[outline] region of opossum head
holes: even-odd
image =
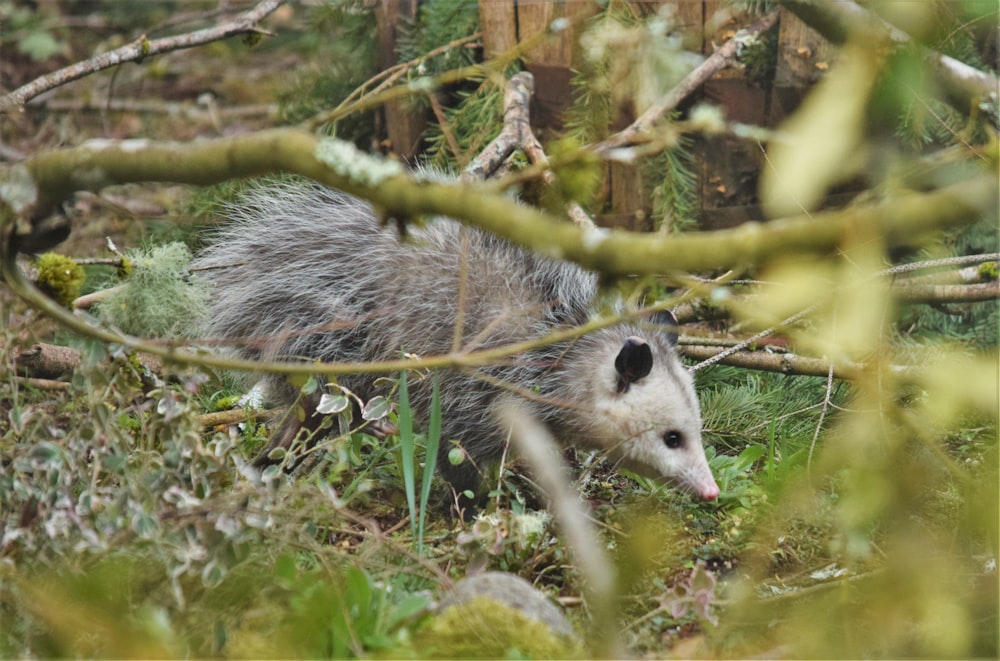
[[[677,339],[676,333],[652,329],[648,326],[623,326],[599,332],[586,352],[593,352],[584,363],[589,363],[588,373],[576,370],[575,378],[587,381],[586,424],[578,428],[588,443],[607,450],[626,467],[641,475],[661,480],[706,500],[713,500],[721,493],[709,468],[702,443],[700,411],[691,376],[678,360],[674,350]]]

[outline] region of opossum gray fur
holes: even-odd
[[[425,356],[445,354],[453,349],[456,319],[462,319],[461,348],[467,351],[538,338],[554,330],[580,325],[589,319],[597,290],[595,276],[574,265],[542,257],[489,234],[441,217],[409,230],[408,241],[401,241],[396,227],[381,224],[369,203],[313,183],[296,181],[252,187],[229,211],[230,219],[194,263],[213,286],[205,336],[230,342],[243,357],[354,362],[398,359],[403,352]],[[508,437],[494,413],[501,398],[521,396],[497,385],[498,381],[537,395],[526,399],[529,409],[565,443],[604,450],[637,472],[659,478],[708,500],[719,494],[702,449],[700,412],[691,377],[676,358],[676,330],[647,323],[625,323],[532,351],[481,370],[441,371],[442,440],[459,439],[468,459],[457,467],[448,462],[446,445],[438,469],[458,492],[478,486],[483,468],[501,458]],[[366,401],[385,390],[371,374],[340,377],[337,382]],[[428,378],[411,386],[411,401],[416,412],[428,411],[431,393]],[[279,378],[269,377],[272,393],[289,403],[296,393]],[[279,432],[273,444],[289,444],[298,429],[294,424]]]

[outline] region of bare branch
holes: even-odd
[[[697,367],[709,364],[720,363],[736,367],[789,374],[827,377],[832,369],[834,378],[850,380],[856,379],[863,369],[861,365],[854,363],[833,364],[826,359],[803,356],[791,353],[774,353],[766,351],[747,351],[741,350],[733,351],[710,346],[685,345],[682,349],[682,354],[693,359],[703,361]]]
[[[900,300],[910,303],[948,303],[977,302],[1000,299],[1000,280],[986,283],[972,284],[922,284],[904,285],[893,287],[892,293]]]
[[[285,0],[263,0],[256,7],[236,19],[210,28],[150,41],[144,36],[133,43],[64,68],[41,77],[0,98],[0,114],[22,109],[26,102],[44,92],[99,71],[131,61],[140,61],[149,56],[171,51],[189,48],[237,35],[256,31],[255,24],[278,8]]]
[[[44,379],[54,379],[71,373],[79,364],[81,360],[80,352],[72,348],[49,344],[39,343],[19,351],[15,350],[14,361],[19,372],[28,376]]]
[[[534,91],[534,78],[530,72],[519,72],[509,80],[505,91],[504,106],[504,124],[500,134],[473,159],[464,172],[464,177],[468,179],[485,179],[494,174],[516,149],[522,150],[534,166],[541,171],[542,181],[549,186],[555,181],[555,175],[549,168],[548,158],[530,126],[530,99]],[[567,214],[578,227],[593,228],[595,224],[578,203],[572,201],[567,208]]]
[[[227,425],[246,422],[255,419],[266,419],[287,411],[283,408],[273,408],[264,410],[252,409],[235,409],[223,411],[217,411],[200,415],[198,419],[199,424],[204,428],[209,428],[221,425]]]

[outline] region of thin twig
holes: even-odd
[[[1000,253],[989,253],[989,254],[961,256],[916,262],[898,265],[885,270],[878,273],[878,275],[893,275],[909,273],[914,271],[953,266],[959,266],[1000,261]]]
[[[760,340],[772,334],[781,328],[788,326],[797,322],[815,310],[817,306],[813,305],[806,308],[771,327],[766,329],[743,341],[733,346],[718,353],[696,365],[689,368],[689,372],[693,373],[719,362],[726,358],[751,346]]]
[[[831,361],[826,383],[826,389],[821,409],[820,415],[810,446],[807,462],[807,475],[811,478],[811,469],[814,452],[826,416],[832,402],[831,398],[834,378],[834,367]]]
[[[408,72],[435,57],[455,48],[459,48],[481,37],[481,32],[460,38],[428,52],[424,55],[404,63],[400,63],[378,72],[359,86],[333,109],[308,120],[305,125],[314,129],[355,111],[354,105],[359,100],[365,97],[379,94],[389,87]],[[369,90],[372,85],[376,86]]]

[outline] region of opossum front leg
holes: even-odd
[[[314,444],[324,416],[315,414],[319,403],[319,395],[310,395],[304,397],[284,413],[281,423],[265,447],[254,459],[253,464],[255,468],[262,468],[282,462],[271,457],[277,449],[282,449],[289,452],[297,438],[312,439],[310,443]],[[304,420],[299,420],[299,406],[305,411]],[[286,467],[290,472],[294,467],[294,463]]]

